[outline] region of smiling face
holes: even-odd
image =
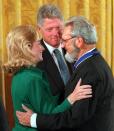
[[[7,43],[8,59],[8,63],[12,63],[11,64],[10,66],[19,67],[25,66],[36,65],[38,62],[43,60],[42,55],[42,51],[43,53],[44,49],[40,44],[38,40],[37,42],[38,36],[37,38],[36,29],[35,31],[34,27],[30,26],[18,26],[16,27],[8,33],[7,39]]]
[[[38,61],[38,62],[43,60],[42,54],[44,50],[44,48],[40,43],[39,41],[34,41],[32,45],[31,52],[32,50],[32,53]]]
[[[44,40],[45,41],[50,45],[54,47],[58,47],[60,43],[62,30],[62,21],[60,19],[56,18],[48,19],[50,18],[45,18],[43,21],[43,22],[42,26],[39,27],[40,31],[40,33],[41,33]]]

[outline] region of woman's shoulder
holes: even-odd
[[[19,77],[17,78],[21,77],[25,77],[23,78],[26,79],[34,77],[41,77],[42,79],[43,75],[45,75],[44,71],[43,71],[40,69],[39,68],[30,66],[31,67],[23,67],[18,70],[14,75],[14,77]]]

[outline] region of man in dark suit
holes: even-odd
[[[3,103],[2,102],[0,97],[0,131],[9,131],[8,121],[7,118],[6,114]]]
[[[51,115],[47,114],[38,114],[37,117],[36,124],[37,122],[37,126],[38,130],[43,129],[47,131],[48,129],[53,130],[58,130],[63,131],[61,130],[70,131],[72,130],[77,131],[114,131],[114,81],[112,73],[110,68],[100,53],[96,48],[97,39],[97,35],[95,27],[86,19],[83,17],[73,17],[69,19],[65,25],[64,31],[62,36],[63,42],[63,46],[67,51],[67,52],[65,56],[69,61],[73,60],[73,59],[77,61],[74,64],[74,72],[67,84],[66,87],[66,97],[72,92],[79,78],[82,78],[83,84],[88,84],[92,85],[92,98],[81,100],[73,105],[72,108],[65,112]],[[18,114],[19,119],[21,124],[27,125],[30,126],[30,119],[29,119],[25,121],[25,116],[31,116],[31,114],[30,110],[25,108],[27,112],[26,113]]]
[[[54,95],[56,95],[60,93],[63,94],[60,96],[63,96],[65,85],[67,83],[64,83],[63,79],[62,79],[60,70],[58,64],[57,60],[53,52],[56,48],[57,49],[61,52],[64,60],[64,51],[61,47],[60,40],[61,42],[61,32],[63,24],[63,19],[62,15],[60,11],[57,7],[53,5],[50,5],[46,4],[48,5],[44,5],[38,10],[37,17],[37,28],[41,35],[42,35],[42,39],[41,42],[40,42],[45,49],[45,51],[43,53],[43,61],[39,63],[38,62],[38,67],[43,70],[47,73],[48,79],[50,83],[52,88],[51,88],[53,96]],[[67,62],[65,63],[68,67],[70,72],[68,72],[69,74],[68,78],[70,77],[71,69],[70,64],[68,64]]]

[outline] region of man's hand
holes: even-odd
[[[19,123],[25,126],[31,126],[30,123],[30,119],[33,113],[33,111],[28,108],[24,105],[22,105],[22,108],[27,112],[16,111],[16,115],[19,121]]]

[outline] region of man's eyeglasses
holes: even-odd
[[[77,38],[75,37],[75,36],[68,39],[63,39],[62,38],[61,43],[65,43],[74,38]]]

